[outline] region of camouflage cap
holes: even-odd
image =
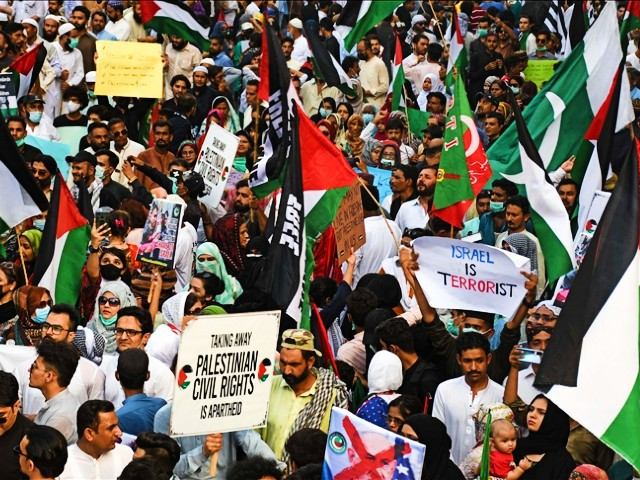
[[[302,350],[315,352],[317,356],[321,357],[322,353],[314,348],[314,336],[310,331],[302,329],[288,329],[282,333],[282,340],[281,347],[285,348]]]

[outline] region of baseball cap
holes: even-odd
[[[199,196],[204,192],[205,188],[203,177],[198,172],[188,171],[183,174],[184,187],[185,186],[189,192],[191,198],[195,198]]]
[[[493,104],[493,105],[498,106],[499,102],[497,98],[492,95],[488,93],[483,92],[479,92],[476,96],[476,99],[479,100],[480,98],[484,98]]]
[[[24,100],[24,104],[27,105],[38,102],[45,103],[42,97],[38,95],[27,95]]]
[[[314,336],[310,331],[302,329],[288,329],[282,333],[282,340],[281,347],[285,348],[296,349],[315,352],[314,353],[321,358],[322,354],[314,348]]]

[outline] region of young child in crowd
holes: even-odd
[[[500,419],[491,423],[490,452],[490,476],[496,479],[515,480],[520,478],[531,466],[531,462],[525,458],[521,460],[516,467],[514,461],[513,452],[516,446],[516,430],[512,423],[507,420]]]

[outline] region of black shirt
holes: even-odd
[[[85,115],[81,115],[77,120],[73,120],[69,119],[66,115],[60,115],[54,119],[53,124],[55,128],[59,127],[76,126],[87,127],[88,123],[88,117]]]
[[[18,456],[12,449],[20,443],[26,432],[32,425],[33,423],[22,414],[18,413],[17,419],[11,429],[4,433],[0,438],[0,462],[2,474],[2,478],[11,479],[20,479],[27,478],[21,474],[18,460]]]
[[[428,412],[431,412],[432,407],[432,403],[431,399],[434,398],[436,389],[440,382],[440,377],[434,365],[419,358],[409,369],[404,372],[402,384],[397,392],[401,394],[413,395],[417,397],[424,403],[426,398],[429,398]]]
[[[115,181],[111,180],[110,182],[104,185],[100,193],[100,206],[108,206],[114,209],[118,209],[122,201],[125,199],[131,198],[131,192],[126,187]]]

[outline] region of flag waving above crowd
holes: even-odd
[[[0,1],[0,330],[0,477],[37,479],[412,480],[640,480],[639,306],[640,0],[449,1],[353,0],[272,1],[105,0],[98,2]]]

